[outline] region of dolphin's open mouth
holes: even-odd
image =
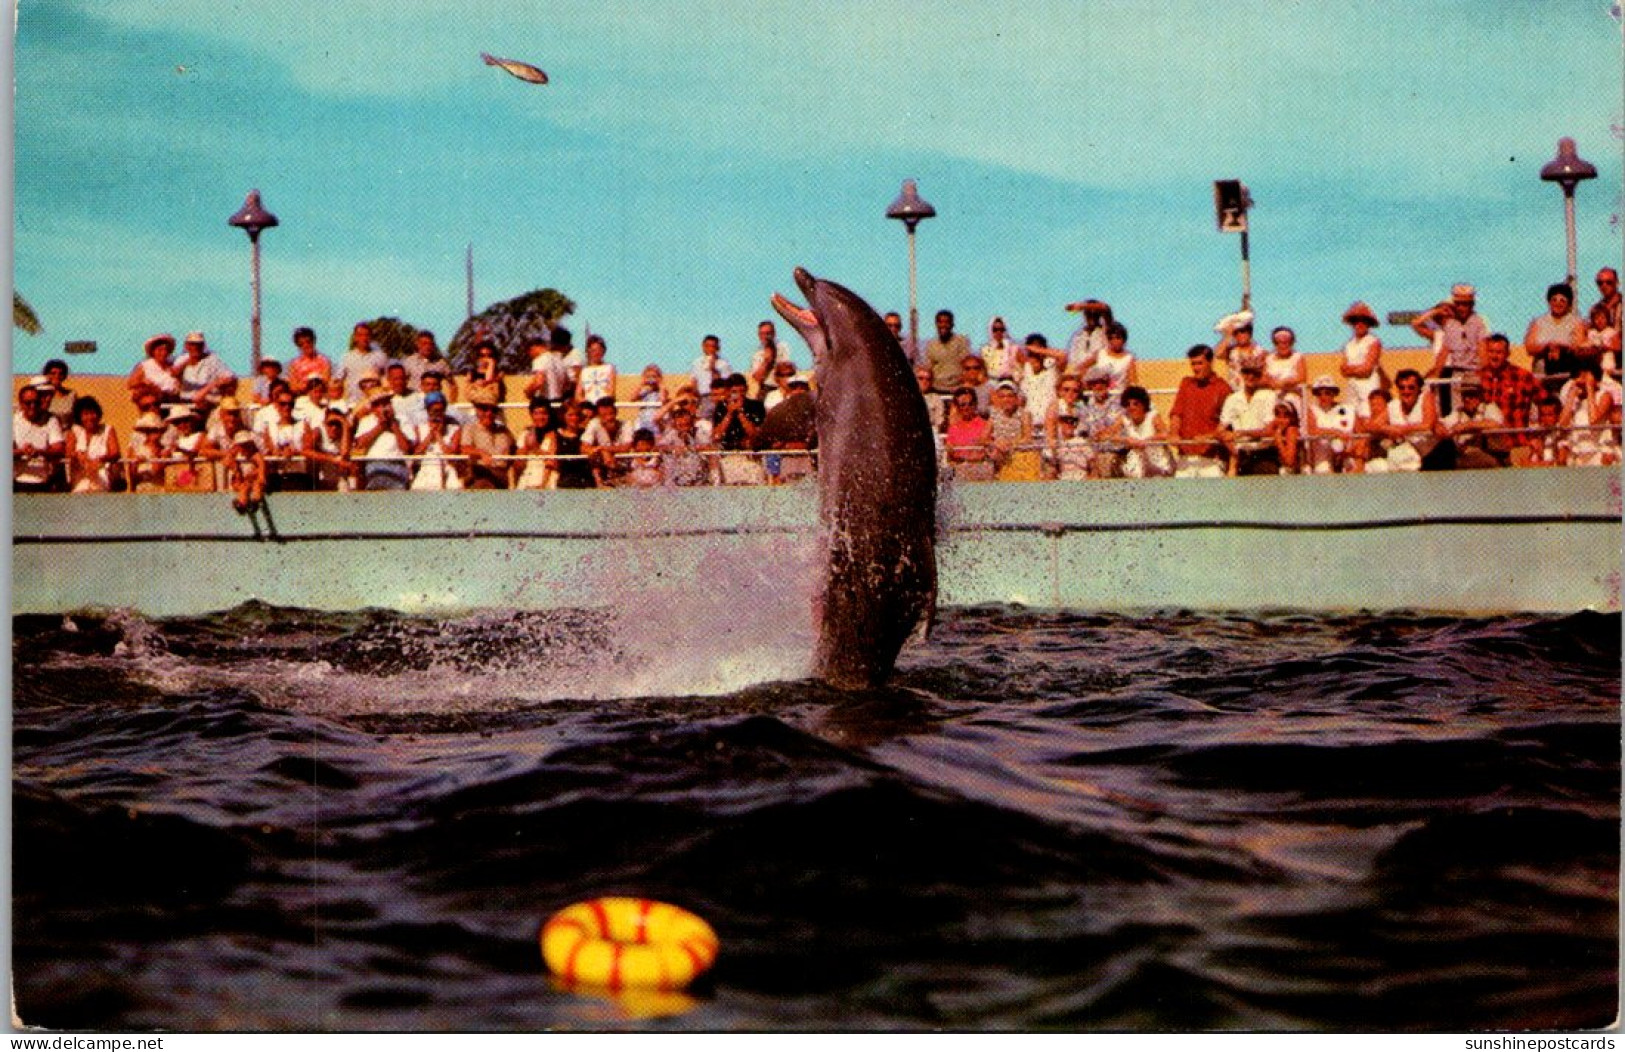
[[[815,313],[809,309],[796,304],[775,291],[771,297],[771,302],[776,311],[790,324],[803,334],[818,326],[818,319]]]

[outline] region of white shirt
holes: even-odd
[[[615,395],[616,370],[613,365],[606,362],[595,365],[586,365],[581,369],[577,393],[577,399],[593,403],[603,397]]]
[[[1341,403],[1334,403],[1330,409],[1322,409],[1317,400],[1307,408],[1316,429],[1323,432],[1336,432],[1346,435],[1351,435],[1355,429],[1356,419],[1354,411],[1348,405]]]
[[[35,424],[18,411],[13,417],[13,436],[14,450],[23,447],[40,449],[64,443],[64,436],[60,424],[55,417],[47,416],[44,424]],[[45,456],[33,456],[16,465],[15,480],[30,483],[42,483],[49,480],[51,464]]]
[[[713,369],[718,378],[725,379],[733,373],[731,365],[719,354],[714,359],[703,354],[694,360],[691,369],[692,378],[702,398],[711,391]]]
[[[189,400],[194,400],[203,389],[210,388],[210,399],[217,399],[228,392],[220,386],[223,381],[235,381],[235,376],[215,353],[205,353],[194,364],[189,358],[184,359],[179,379],[181,395]]]
[[[583,429],[581,440],[584,446],[610,446],[630,442],[631,430],[625,422],[617,421],[617,430],[612,434],[599,419],[595,416]]]
[[[168,395],[178,395],[181,390],[181,382],[167,367],[159,363],[155,358],[147,357],[138,367],[142,381]]]
[[[403,432],[412,435],[415,428],[427,421],[427,414],[423,404],[423,392],[410,392],[403,395],[393,395],[391,399],[394,412],[402,427]]]
[[[1278,394],[1272,389],[1260,386],[1250,397],[1244,389],[1236,391],[1227,397],[1221,408],[1220,425],[1238,431],[1260,431],[1271,425]]]
[[[541,396],[551,401],[555,401],[563,397],[569,380],[569,370],[564,354],[554,350],[548,350],[537,356],[532,365],[532,374],[543,376],[544,382],[540,392]]]
[[[1036,372],[1032,371],[1030,364],[1024,366],[1018,381],[1029,415],[1036,421],[1044,420],[1049,408],[1056,399],[1056,385],[1060,372],[1056,360],[1045,357],[1043,367]]]

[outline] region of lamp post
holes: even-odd
[[[904,179],[899,197],[886,210],[886,217],[902,221],[906,226],[909,257],[909,335],[910,343],[909,354],[911,358],[919,353],[918,334],[917,279],[915,232],[919,221],[936,216],[935,208],[918,195],[915,179]]]
[[[1544,181],[1559,183],[1563,189],[1564,199],[1567,252],[1567,281],[1572,287],[1576,279],[1577,263],[1574,193],[1579,182],[1597,177],[1597,169],[1577,155],[1574,139],[1565,136],[1558,141],[1557,156],[1540,170],[1540,178]]]
[[[277,217],[262,206],[259,191],[255,189],[248,192],[244,206],[228,219],[228,224],[243,229],[251,240],[251,278],[252,300],[251,325],[251,358],[253,373],[258,374],[261,358],[261,320],[259,235],[263,230],[279,225]]]
[[[1248,188],[1238,180],[1216,180],[1214,184],[1215,204],[1219,232],[1236,232],[1240,234],[1242,297],[1242,311],[1251,310],[1251,294],[1248,222],[1248,212],[1253,204]]]

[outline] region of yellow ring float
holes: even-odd
[[[632,897],[608,897],[573,904],[555,914],[540,928],[539,939],[543,956],[548,968],[567,984],[587,984],[617,991],[628,989],[679,990],[711,966],[718,952],[718,939],[712,928],[697,915],[667,903]]]

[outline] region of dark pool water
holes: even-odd
[[[62,1028],[229,1030],[829,1029],[1440,1030],[1603,1027],[1617,1011],[1621,624],[1617,615],[1555,618],[1084,616],[995,608],[947,610],[932,641],[908,650],[892,687],[872,695],[844,696],[794,677],[804,641],[786,640],[782,664],[737,661],[688,637],[660,668],[628,659],[604,615],[487,612],[449,619],[376,612],[336,615],[250,605],[214,617],[153,621],[126,614],[14,619],[13,962],[17,1011],[25,1023]],[[615,892],[669,899],[706,917],[722,938],[718,964],[685,998],[615,1000],[550,984],[535,941],[540,922],[571,901]]]

